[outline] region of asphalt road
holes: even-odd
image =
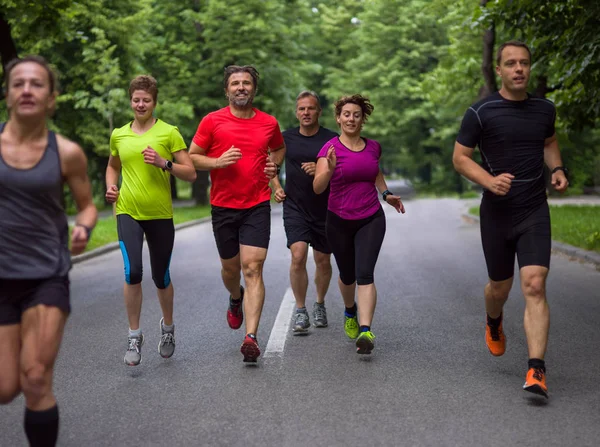
[[[343,303],[334,281],[326,298],[330,327],[311,331],[307,337],[292,337],[287,328],[291,314],[288,274],[290,255],[286,248],[280,213],[273,214],[271,249],[265,267],[267,296],[258,338],[261,347],[276,346],[254,368],[244,365],[239,349],[244,333],[228,329],[225,318],[227,295],[221,283],[220,268],[210,223],[178,231],[171,271],[176,293],[175,313],[177,348],[173,358],[165,361],[157,354],[159,307],[147,265],[142,325],[146,338],[141,366],[126,367],[122,360],[126,348],[127,324],[122,295],[123,267],[119,251],[77,264],[71,272],[73,310],[56,367],[55,388],[61,411],[60,446],[442,446],[597,446],[600,435],[600,388],[598,384],[600,332],[600,273],[593,267],[554,254],[548,284],[552,323],[547,361],[550,398],[547,402],[522,391],[527,365],[526,345],[522,328],[523,298],[515,287],[505,310],[505,329],[509,343],[506,355],[494,359],[485,348],[482,291],[486,277],[478,227],[464,222],[460,216],[467,209],[464,200],[407,200],[405,216],[386,206],[387,232],[375,275],[379,298],[372,331],[377,335],[374,355],[361,359],[343,332]],[[0,407],[0,446],[25,446],[22,430],[23,401],[21,397],[8,406]],[[314,285],[310,284],[308,304],[314,302]]]

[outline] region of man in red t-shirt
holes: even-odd
[[[256,362],[260,352],[256,337],[264,301],[265,289],[262,274],[270,238],[270,195],[269,180],[277,175],[285,154],[285,145],[277,120],[271,116],[251,106],[258,86],[258,73],[253,66],[227,66],[224,75],[224,87],[229,106],[208,114],[200,122],[189,151],[192,160],[197,170],[211,170],[211,197],[213,230],[222,265],[222,279],[230,295],[230,302],[227,312],[227,322],[232,329],[238,329],[243,323],[242,299],[246,316],[246,336],[241,347],[245,362]],[[243,272],[246,289],[241,286],[241,272]]]

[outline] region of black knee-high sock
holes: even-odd
[[[59,425],[59,413],[57,405],[47,410],[39,411],[35,411],[25,408],[24,425],[25,432],[31,447],[54,447],[57,441]]]

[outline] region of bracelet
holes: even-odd
[[[86,232],[87,236],[87,239],[89,242],[91,234],[93,229],[83,224],[77,223],[74,225],[77,226],[84,228]]]
[[[382,192],[382,197],[384,202],[387,202],[386,198],[390,195],[393,195],[393,193],[387,189],[386,190]]]

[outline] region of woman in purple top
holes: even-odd
[[[352,96],[344,96],[335,103],[335,115],[342,135],[332,139],[324,145],[319,153],[313,185],[315,193],[320,194],[330,185],[326,228],[328,240],[340,272],[338,283],[345,305],[345,332],[348,337],[356,340],[357,354],[370,354],[374,346],[374,336],[370,329],[378,294],[374,284],[374,269],[384,237],[386,228],[385,215],[378,199],[377,191],[381,192],[384,200],[399,212],[405,212],[401,199],[389,191],[379,165],[381,147],[378,142],[361,137],[362,126],[374,109],[367,98],[357,94]],[[360,317],[360,327],[358,321],[355,294],[356,284]]]

